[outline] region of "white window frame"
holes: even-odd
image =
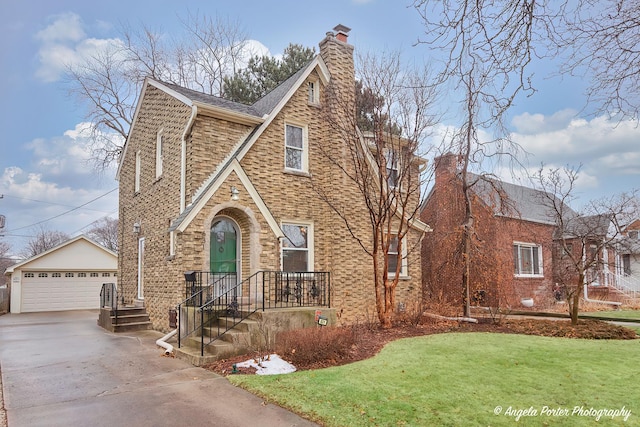
[[[543,253],[542,246],[538,244],[527,242],[513,242],[512,250],[518,247],[518,252],[517,259],[514,258],[514,277],[533,277],[537,278],[544,277],[543,262]],[[523,249],[531,249],[532,269],[532,273],[523,273],[521,254]],[[534,249],[537,250],[538,259],[537,268],[538,272],[536,272],[536,267],[533,263],[534,259]],[[514,253],[515,258],[515,250]],[[517,264],[517,271],[516,267]]]
[[[318,81],[316,80],[311,80],[307,82],[308,94],[308,103],[313,105],[317,105],[320,103],[319,86]]]
[[[307,228],[307,248],[285,248],[284,244],[284,240],[287,239],[286,235],[281,239],[280,250],[280,270],[284,272],[284,251],[307,251],[307,271],[314,271],[314,237],[313,224],[314,223],[294,220],[283,220],[280,225],[283,234],[286,225],[295,226],[302,226]]]
[[[286,171],[291,171],[300,173],[308,173],[308,133],[307,126],[299,123],[291,122],[286,122],[284,132],[284,165]],[[302,147],[289,146],[287,139],[287,127],[293,127],[301,129],[302,137]],[[300,169],[288,166],[287,163],[287,154],[288,150],[295,150],[301,152],[301,167]]]
[[[400,278],[408,277],[408,271],[407,248],[407,237],[406,235],[401,239],[402,245],[402,253],[400,273]],[[395,278],[395,272],[387,271],[388,278]],[[386,255],[397,255],[397,251],[391,252],[391,244],[388,251]],[[391,232],[392,239],[397,239],[397,232]]]
[[[399,188],[400,162],[400,155],[397,150],[391,149],[386,149],[385,156],[386,167],[387,175],[387,183],[391,189]],[[391,178],[393,170],[395,172],[395,176],[393,182],[392,182]]]
[[[135,153],[135,171],[134,186],[134,190],[135,194],[140,192],[141,170],[141,154],[139,150]]]
[[[155,161],[156,179],[160,178],[163,173],[163,140],[164,138],[163,133],[163,129],[161,129],[157,132],[156,143],[156,152]]]

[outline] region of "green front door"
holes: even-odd
[[[238,269],[237,246],[238,233],[234,223],[230,220],[225,218],[214,221],[211,229],[210,242],[210,270],[212,274],[212,278],[218,285],[215,289],[217,295],[220,295],[228,290],[229,286],[237,284],[237,278],[236,274]]]

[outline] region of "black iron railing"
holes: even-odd
[[[185,272],[186,290],[191,295],[178,306],[178,347],[181,347],[181,340],[191,335],[200,337],[201,355],[203,355],[205,347],[221,337],[227,332],[259,309],[263,310],[276,308],[321,306],[330,307],[330,272],[301,272],[259,271],[236,285],[237,279],[235,273],[222,275],[215,273],[195,271]]]
[[[190,271],[185,273],[186,287],[187,298],[177,306],[179,331],[178,336],[178,348],[181,344],[181,337],[183,338],[198,332],[202,327],[200,312],[201,307],[220,295],[225,294],[231,289],[237,287],[237,277],[236,273],[223,274],[197,271]]]
[[[117,324],[118,311],[117,310],[118,297],[117,288],[115,283],[103,283],[100,294],[100,308],[110,308],[114,313],[115,319]]]
[[[294,272],[272,271],[263,271],[263,309],[276,308],[297,307],[320,306],[330,307],[330,276],[329,272]]]

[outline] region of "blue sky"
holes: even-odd
[[[62,63],[91,45],[117,36],[117,26],[125,21],[134,26],[142,22],[151,27],[176,36],[183,32],[179,19],[190,11],[225,16],[238,21],[251,38],[260,42],[274,55],[280,54],[290,42],[316,47],[327,31],[340,23],[352,28],[349,41],[360,51],[401,50],[407,62],[421,64],[432,60],[429,50],[425,45],[413,46],[423,30],[418,14],[403,0],[328,0],[320,3],[303,1],[211,1],[187,0],[182,2],[159,0],[92,2],[76,0],[0,0],[0,121],[2,148],[0,159],[0,213],[6,216],[5,238],[18,252],[39,223],[49,229],[75,235],[83,231],[94,221],[106,215],[117,216],[117,191],[109,192],[117,187],[114,170],[97,177],[86,162],[87,148],[77,126],[83,122],[83,112],[65,92],[61,80]],[[611,123],[603,117],[585,116],[584,80],[550,78],[558,64],[546,62],[536,65],[535,83],[539,90],[533,97],[520,99],[513,110],[510,123],[515,139],[532,155],[529,161],[533,169],[542,162],[558,166],[583,164],[578,194],[584,200],[640,186],[640,131],[634,123]]]

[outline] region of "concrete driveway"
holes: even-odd
[[[98,311],[74,311],[68,312],[36,313],[0,316],[0,367],[6,416],[9,427],[60,426],[243,426],[312,426],[317,425],[231,385],[226,379],[204,369],[193,366],[184,361],[163,356],[163,351],[154,344],[162,334],[150,330],[121,334],[110,333],[97,326]]]

